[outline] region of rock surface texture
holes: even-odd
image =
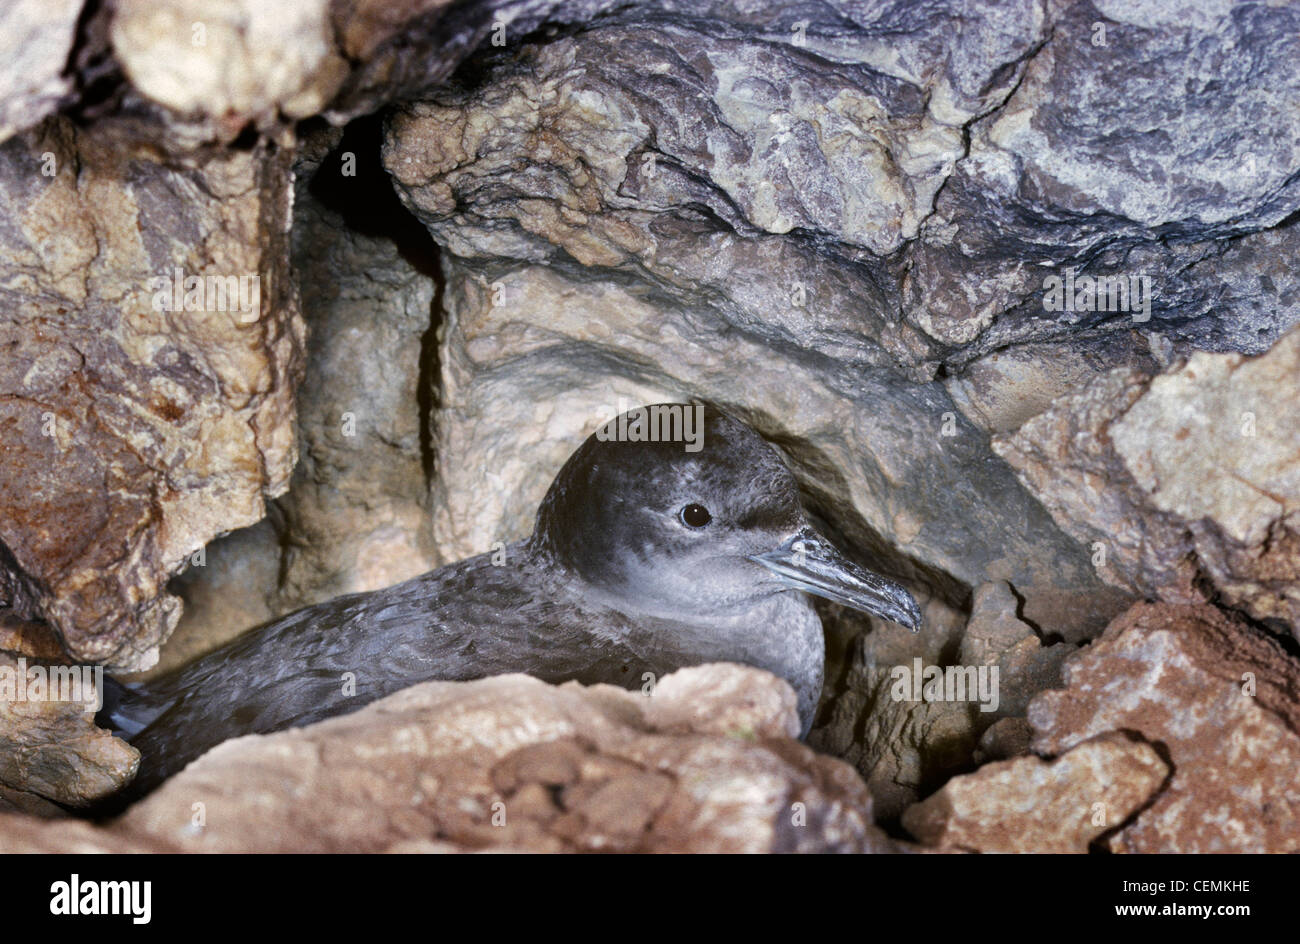
[[[850,767],[799,745],[794,693],[785,683],[757,669],[717,665],[682,670],[661,680],[651,697],[606,686],[549,686],[525,676],[503,676],[470,683],[425,683],[346,716],[304,729],[231,741],[209,753],[102,831],[67,823],[0,833],[0,850],[74,851],[88,845],[107,850],[262,852],[474,851],[496,848],[556,852],[894,852],[898,847],[872,824],[870,796]]]
[[[1078,393],[1058,401],[1013,434],[994,439],[994,449],[1011,463],[1063,527],[1093,548],[1099,572],[1112,583],[1174,603],[1201,600],[1205,585],[1218,591],[1225,603],[1300,634],[1300,328],[1260,356],[1196,353],[1183,365],[1151,379],[1129,367],[1109,372]]]
[[[1103,637],[1065,666],[1065,689],[1041,694],[1028,709],[1036,753],[1060,754],[1091,738],[1110,731],[1123,731],[1160,747],[1171,769],[1170,781],[1134,821],[1109,838],[1110,849],[1119,852],[1300,852],[1300,788],[1294,775],[1300,760],[1300,663],[1265,634],[1208,606],[1183,607],[1142,603],[1109,627]]]
[[[180,613],[177,600],[165,591],[166,580],[217,534],[259,521],[267,499],[285,490],[295,459],[294,384],[301,367],[302,323],[288,269],[289,164],[273,145],[207,159],[169,160],[121,151],[116,138],[55,119],[0,146],[0,198],[7,223],[0,233],[5,315],[0,320],[0,435],[0,545],[0,596],[19,616],[44,619],[59,631],[71,657],[130,669],[150,666]]]

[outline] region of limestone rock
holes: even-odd
[[[249,0],[117,0],[110,29],[114,50],[129,80],[144,96],[182,116],[205,115],[224,123],[225,139],[230,141],[250,122],[267,127],[273,117],[303,118],[321,111],[338,90],[349,68],[334,46],[328,3],[317,0],[287,4],[265,3]]]
[[[993,448],[1012,464],[1062,527],[1093,549],[1099,573],[1112,583],[1177,604],[1202,600],[1197,580],[1207,578],[1228,603],[1300,632],[1300,406],[1295,396],[1300,372],[1300,330],[1293,330],[1268,353],[1250,359],[1236,354],[1197,353],[1187,363],[1150,380],[1142,371],[1120,368],[1058,402],[1013,434],[995,438]]]
[[[1032,628],[1017,616],[1020,604],[1008,584],[982,585],[976,592],[969,620],[955,638],[956,660],[952,660],[953,637],[906,637],[911,647],[882,645],[879,631],[856,638],[843,678],[830,686],[818,723],[809,736],[810,745],[851,762],[868,782],[880,820],[889,821],[955,774],[966,772],[990,751],[1016,749],[993,741],[981,749],[983,733],[1003,719],[1022,719],[1032,697],[1060,684],[1060,665],[1075,647],[1062,641],[1045,646]],[[963,690],[964,700],[913,699],[909,683],[896,689],[900,670],[909,678],[931,666],[945,668],[951,665],[963,672],[963,681],[979,678],[971,670],[986,672],[986,699],[977,688]]]
[[[1243,607],[1256,618],[1282,620],[1300,635],[1300,396],[1300,330],[1293,330],[1267,353],[1250,359],[1237,355],[1194,354],[1183,367],[1152,379],[1149,390],[1112,425],[1111,438],[1117,452],[1155,510],[1184,520],[1201,565],[1229,604]]]
[[[94,686],[83,688],[79,677],[75,694],[79,700],[46,700],[47,686],[39,697],[33,687],[30,697],[19,698],[17,687],[0,699],[0,797],[0,808],[15,808],[41,815],[57,815],[58,809],[42,799],[77,808],[116,792],[134,776],[140,759],[138,751],[93,724],[98,701]],[[0,673],[13,683],[40,664],[42,677],[49,678],[45,662],[0,653]]]
[[[971,123],[969,143],[910,250],[903,306],[910,321],[953,350],[952,359],[961,363],[1016,342],[1059,337],[1092,328],[1156,331],[1187,354],[1191,348],[1257,353],[1267,349],[1300,315],[1296,274],[1286,263],[1300,243],[1293,215],[1300,200],[1300,131],[1284,118],[1300,101],[1300,12],[1291,7],[1208,5],[1190,0],[1156,0],[1136,6],[1118,2],[1053,4],[1043,40],[1023,62],[1018,83],[1003,105]],[[1046,280],[1072,268],[1082,277],[1149,278],[1148,305],[1045,307]],[[1177,134],[1153,134],[1151,129],[1176,127]],[[1288,125],[1287,134],[1272,134],[1274,125]]]
[[[895,851],[897,847],[873,826],[867,789],[847,765],[811,752],[792,738],[798,727],[793,690],[773,676],[744,666],[712,665],[682,670],[661,680],[651,697],[608,686],[549,686],[525,676],[503,676],[467,683],[425,683],[350,714],[311,727],[228,742],[210,752],[99,833],[54,828],[44,837],[0,835],[0,848],[125,842],[177,851],[359,851],[504,848],[540,851],[694,851],[698,852]]]
[[[159,662],[149,669],[133,673],[115,673],[124,682],[136,682],[167,673],[214,649],[244,632],[279,615],[278,594],[283,549],[280,538],[270,520],[264,519],[256,524],[212,541],[196,554],[198,562],[171,580],[167,588],[182,601],[183,607],[176,629],[161,649]]]
[[[904,812],[902,824],[924,844],[954,850],[990,853],[1087,853],[1091,842],[1121,823],[1157,792],[1170,771],[1151,744],[1129,740],[1121,734],[1109,734],[1080,744],[1050,762],[1032,756],[987,764],[974,773],[952,779],[940,791]]]
[[[147,667],[176,621],[179,605],[163,588],[168,577],[216,534],[261,519],[266,498],[284,490],[294,461],[293,388],[300,367],[301,322],[288,272],[286,162],[269,146],[186,165],[119,151],[111,140],[56,119],[0,146],[0,204],[9,223],[0,233],[3,262],[0,382],[0,596],[20,617],[44,619],[58,629],[72,657],[130,668]],[[183,305],[188,287],[194,305],[174,311],[177,288]]]
[[[1043,693],[1029,707],[1029,720],[1035,731],[1034,752],[1059,755],[1108,732],[1127,732],[1161,748],[1171,768],[1171,779],[1149,805],[1108,841],[1115,852],[1300,852],[1300,790],[1294,774],[1300,762],[1300,663],[1266,635],[1210,606],[1137,605],[1106,629],[1104,636],[1065,664],[1065,689]]]
[[[990,433],[1011,434],[1032,418],[1047,411],[1055,401],[1076,392],[1099,375],[1122,365],[1153,374],[1158,367],[1144,340],[1134,340],[1130,333],[1120,334],[1095,334],[1072,342],[1061,339],[1051,343],[1024,344],[994,352],[965,366],[945,381],[945,388],[968,419]]]
[[[372,121],[343,135],[303,142],[296,173],[293,262],[308,331],[306,380],[299,389],[299,460],[287,495],[278,501],[281,537],[286,548],[275,603],[278,613],[343,594],[382,588],[430,570],[435,565],[428,495],[432,456],[428,429],[436,349],[432,334],[437,253],[426,233],[411,219],[405,230],[394,223],[404,215],[370,142],[377,141],[379,122]],[[357,166],[344,166],[345,154],[352,154]]]
[[[170,852],[174,850],[162,843],[139,840],[116,831],[99,828],[87,822],[69,820],[46,822],[27,816],[0,813],[0,845],[7,854],[62,853],[81,854]]]

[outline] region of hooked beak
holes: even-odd
[[[860,567],[846,558],[831,544],[811,530],[805,529],[774,550],[749,557],[778,575],[786,585],[898,623],[916,632],[921,627],[921,615],[915,600],[905,588]]]

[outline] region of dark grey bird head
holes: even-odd
[[[695,404],[657,404],[626,412],[589,437],[560,470],[540,508],[532,542],[622,609],[681,621],[741,612],[773,594],[797,588],[918,630],[922,618],[913,597],[902,587],[851,562],[811,528],[799,501],[796,481],[778,453],[750,427],[712,407]]]

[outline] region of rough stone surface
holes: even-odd
[[[294,121],[323,113],[336,125],[373,111],[395,99],[412,97],[439,85],[481,41],[514,42],[543,23],[584,22],[613,5],[612,0],[506,0],[466,5],[443,0],[303,0],[291,3],[260,3],[255,0],[117,0],[104,18],[114,54],[129,87],[127,96],[153,106],[179,129],[184,147],[231,142],[248,127],[275,133]],[[24,24],[42,19],[33,13],[21,17]]]
[[[164,674],[208,652],[253,627],[271,620],[281,612],[278,594],[283,553],[280,537],[270,519],[264,519],[256,524],[210,542],[199,554],[203,566],[192,566],[169,582],[168,589],[182,601],[182,612],[175,630],[161,649],[159,661],[152,668],[132,673],[116,673],[122,681],[135,682]]]
[[[292,263],[307,329],[304,382],[297,389],[298,460],[287,492],[272,505],[272,517],[214,542],[206,549],[204,567],[187,570],[173,588],[186,604],[182,617],[153,674],[169,670],[256,625],[300,607],[341,595],[385,587],[434,567],[428,481],[432,456],[427,429],[436,353],[433,332],[436,250],[423,229],[402,212],[372,145],[378,122],[362,122],[345,132],[320,127],[300,141],[296,159]]]
[[[1257,357],[1197,353],[1181,368],[1153,379],[1147,392],[1111,425],[1111,439],[1117,452],[1154,509],[1184,521],[1201,566],[1229,605],[1241,606],[1259,620],[1280,619],[1300,636],[1300,396],[1300,330],[1293,330],[1267,353]]]
[[[969,619],[956,633],[941,633],[929,622],[935,610],[926,609],[927,629],[925,636],[888,640],[879,632],[855,638],[842,677],[830,686],[817,723],[809,738],[810,745],[851,762],[868,782],[879,818],[890,821],[951,776],[971,769],[978,762],[984,731],[1004,719],[1023,718],[1030,699],[1041,691],[1060,685],[1060,664],[1076,647],[1060,642],[1045,647],[1032,628],[1018,617],[1019,602],[1006,583],[982,585],[975,594]],[[964,701],[918,701],[895,697],[895,668],[914,670],[916,658],[925,666],[998,667],[997,704],[984,711],[973,693]],[[992,741],[984,753],[1000,750]]]
[[[1035,731],[1034,752],[1059,755],[1106,732],[1128,732],[1160,748],[1172,769],[1169,782],[1133,821],[1108,839],[1113,852],[1300,852],[1300,788],[1294,775],[1300,764],[1300,663],[1266,635],[1212,607],[1139,604],[1107,628],[1104,636],[1065,664],[1065,689],[1043,693],[1030,705],[1028,718]]]
[[[350,137],[306,141],[299,156],[293,261],[308,329],[306,380],[299,390],[299,460],[288,494],[279,500],[286,556],[281,568],[277,610],[285,611],[342,594],[382,588],[432,569],[434,558],[428,498],[427,435],[429,405],[421,385],[431,386],[432,330],[436,249],[414,221],[404,231],[394,224],[403,214],[372,149],[363,151]],[[345,175],[341,155],[348,153],[370,163]]]
[[[1087,853],[1092,841],[1121,824],[1159,789],[1170,771],[1153,746],[1112,733],[1078,745],[1050,762],[1031,756],[987,764],[971,774],[954,778],[935,794],[909,809],[902,816],[903,825],[924,844],[952,850],[991,853]]]
[[[82,0],[10,0],[0,10],[0,96],[0,142],[19,132],[37,124],[67,98],[73,87],[73,79],[64,71],[75,41]]]
[[[57,628],[73,657],[132,669],[148,666],[178,617],[178,602],[163,590],[166,579],[216,534],[262,518],[265,498],[284,491],[294,461],[293,388],[300,363],[302,325],[287,267],[288,171],[282,156],[261,148],[183,167],[120,151],[61,120],[11,140],[0,148],[0,204],[9,223],[0,229],[3,263],[0,380],[0,599],[22,616],[43,618]],[[259,277],[257,308],[247,311],[207,294],[204,310],[156,311],[154,278],[173,278],[178,267],[185,277]]]
[[[1135,341],[1128,332],[1120,334],[1093,334],[1076,339],[1063,338],[1051,343],[1019,345],[994,352],[966,366],[964,370],[945,381],[945,387],[955,403],[974,424],[990,433],[1012,433],[1031,419],[1047,411],[1056,400],[1076,392],[1100,374],[1124,364],[1140,372],[1154,373],[1160,366],[1144,343]]]
[[[182,115],[201,113],[221,117],[235,134],[247,123],[279,112],[290,118],[303,118],[319,112],[338,90],[348,66],[333,48],[327,3],[319,2],[271,4],[247,0],[117,0],[111,27],[112,44],[128,78],[142,94]]]
[[[83,806],[116,792],[134,776],[139,762],[138,751],[94,725],[95,702],[88,692],[80,691],[85,701],[21,700],[0,697],[0,809],[16,809],[41,815],[55,815],[60,811],[47,801],[74,807]],[[24,657],[23,663],[8,653],[0,652],[0,666],[15,674],[38,663],[36,659]]]
[[[509,848],[542,851],[692,851],[697,852],[896,851],[896,846],[872,825],[870,796],[849,766],[815,754],[792,738],[798,728],[794,695],[786,684],[763,672],[740,666],[712,665],[678,671],[662,680],[651,697],[607,686],[550,686],[523,676],[504,676],[468,683],[429,683],[406,690],[356,713],[303,729],[228,742],[204,756],[97,835],[63,827],[49,830],[45,838],[0,834],[0,848],[68,848],[74,844],[123,841],[176,851],[381,851],[434,841],[455,849]]]
[[[1300,102],[1300,73],[1293,66],[1300,49],[1300,12],[1294,8],[1169,1],[1134,4],[1116,2],[1053,4],[1034,54],[1025,60],[1014,89],[1002,106],[971,124],[968,153],[956,165],[911,251],[904,306],[907,318],[943,344],[962,349],[951,356],[959,363],[1017,340],[1057,338],[1090,326],[1139,327],[1183,348],[1260,352],[1300,317],[1295,275],[1285,263],[1300,239],[1293,219],[1275,234],[1263,232],[1294,215],[1300,195],[1300,131],[1284,117]],[[1149,312],[1088,310],[1048,312],[1044,308],[1044,279],[1071,266],[1082,276],[1150,276],[1153,301]]]
[[[1120,368],[1054,404],[1015,433],[994,439],[994,449],[1011,463],[1064,529],[1093,548],[1099,574],[1112,583],[1171,602],[1188,603],[1204,598],[1199,583],[1203,577],[1226,601],[1263,620],[1272,620],[1300,632],[1300,404],[1295,392],[1300,372],[1300,330],[1293,330],[1267,353],[1256,357],[1197,353],[1181,366],[1151,379],[1139,370]]]

